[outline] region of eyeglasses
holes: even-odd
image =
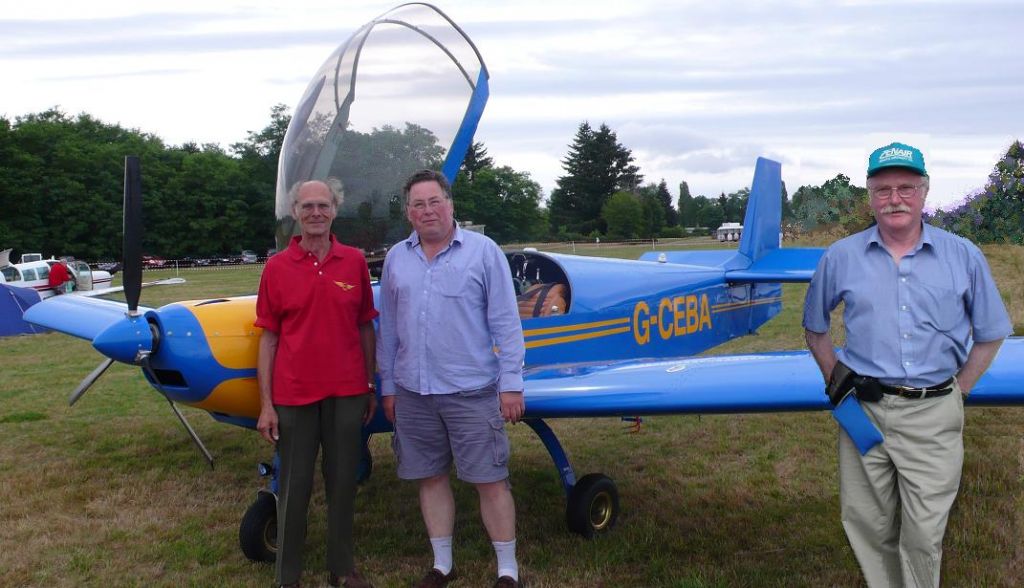
[[[419,200],[411,202],[408,206],[416,212],[422,212],[429,208],[432,211],[440,209],[445,203],[446,199],[433,198],[428,201]]]
[[[891,198],[894,191],[902,198],[909,198],[916,195],[918,191],[925,184],[918,184],[916,185],[901,185],[894,188],[890,186],[869,189],[872,197],[878,200],[887,200]]]

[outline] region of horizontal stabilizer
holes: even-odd
[[[725,275],[727,281],[734,282],[769,283],[784,282],[809,282],[825,249],[815,248],[787,248],[772,250],[766,253],[747,268],[727,271]]]
[[[29,308],[24,315],[24,321],[66,334],[91,341],[100,333],[112,324],[125,318],[128,307],[125,303],[70,294],[66,294],[49,298]],[[151,309],[140,307],[139,312],[143,313]]]
[[[820,371],[807,350],[756,354],[703,357],[656,361],[629,361],[606,365],[581,364],[530,370],[525,373],[526,417],[563,417],[629,416],[683,413],[748,413],[831,409]],[[1014,336],[1005,342],[993,364],[971,392],[967,404],[994,405],[1024,405],[1024,338]]]

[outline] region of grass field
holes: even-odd
[[[145,384],[139,370],[116,364],[72,410],[66,406],[66,395],[101,359],[87,342],[55,334],[0,339],[0,586],[267,586],[273,583],[272,566],[249,563],[238,550],[238,520],[261,485],[254,465],[271,457],[270,448],[252,432],[218,424],[201,411],[183,409],[218,461],[213,471],[206,466],[160,396]],[[646,418],[640,433],[628,433],[624,423],[608,418],[551,421],[580,475],[598,470],[617,480],[623,513],[612,533],[588,542],[565,532],[562,489],[545,450],[526,426],[511,427],[514,450],[512,477],[518,508],[520,562],[532,586],[858,586],[861,578],[839,523],[834,425],[827,413]],[[965,475],[946,538],[943,577],[946,586],[1024,586],[1024,408],[974,409],[967,411]],[[378,586],[405,586],[431,564],[413,485],[397,481],[387,435],[373,439],[374,474],[360,491],[356,528],[360,566]],[[456,586],[487,586],[492,581],[493,555],[476,512],[475,492],[459,483],[455,557],[463,579]],[[182,271],[188,285],[145,290],[142,302],[152,307],[175,300],[254,293],[259,267]],[[727,353],[803,347],[799,319],[804,285],[786,285],[784,312],[755,336],[737,340],[716,351]],[[985,249],[1019,334],[1024,333],[1024,248],[994,245]],[[307,554],[307,585],[322,585],[324,525],[322,495],[314,496]],[[634,257],[651,246],[603,248],[578,253]]]

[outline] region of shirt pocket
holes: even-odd
[[[922,323],[943,332],[953,330],[964,318],[964,310],[962,297],[953,289],[921,283],[921,291],[920,302],[922,313]]]
[[[461,270],[446,262],[438,274],[441,280],[438,289],[444,297],[460,298],[465,295],[469,272],[467,269]]]

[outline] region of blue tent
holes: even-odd
[[[22,317],[25,310],[41,300],[40,295],[32,289],[20,288],[0,283],[0,337],[29,333],[38,333],[48,331],[46,329],[32,325],[24,321]]]

